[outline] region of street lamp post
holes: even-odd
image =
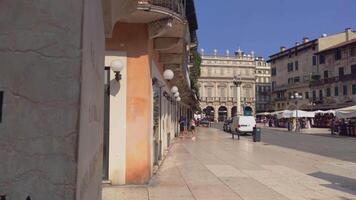
[[[290,97],[290,98],[295,100],[296,110],[296,127],[295,132],[298,132],[300,127],[299,125],[298,116],[298,100],[302,99],[302,96],[298,94],[300,93],[295,93],[295,94]]]
[[[242,81],[240,76],[235,76],[234,75],[233,82],[236,87],[236,91],[237,105],[237,115],[241,115],[241,103],[240,99],[241,99],[240,93],[240,89]]]

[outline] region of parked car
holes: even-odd
[[[201,127],[202,126],[205,127],[209,127],[210,123],[211,122],[207,119],[201,119],[199,123]]]
[[[223,130],[226,132],[231,132],[231,129],[232,119],[229,119],[225,120],[223,127]]]
[[[234,116],[232,122],[232,131],[234,131],[237,133],[242,134],[253,133],[253,130],[256,126],[256,122],[255,117],[251,116]]]

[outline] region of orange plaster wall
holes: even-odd
[[[126,184],[144,184],[150,179],[151,169],[151,156],[150,152],[152,147],[150,140],[151,129],[152,127],[151,121],[152,115],[152,91],[151,87],[152,83],[150,68],[150,62],[149,49],[150,43],[147,30],[147,25],[143,24],[138,24],[118,23],[114,29],[112,38],[106,40],[106,49],[124,51],[127,53],[127,128],[126,151]]]

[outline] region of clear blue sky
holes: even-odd
[[[195,0],[199,28],[198,32],[199,48],[204,48],[206,53],[212,53],[215,48],[219,50],[219,54],[225,54],[226,50],[235,51],[239,46],[246,52],[254,50],[256,55],[264,56],[266,58],[270,55],[279,51],[279,46],[284,46],[291,47],[296,42],[302,40],[303,36],[307,36],[311,39],[318,37],[324,33],[330,34],[344,31],[345,28],[350,27],[356,30],[356,0]]]

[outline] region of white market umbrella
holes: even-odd
[[[339,118],[355,118],[356,116],[356,104],[355,106],[345,107],[346,108],[337,109],[335,112],[336,117]]]
[[[261,112],[263,113],[258,113],[255,115],[260,116],[271,115],[271,113],[267,112]]]

